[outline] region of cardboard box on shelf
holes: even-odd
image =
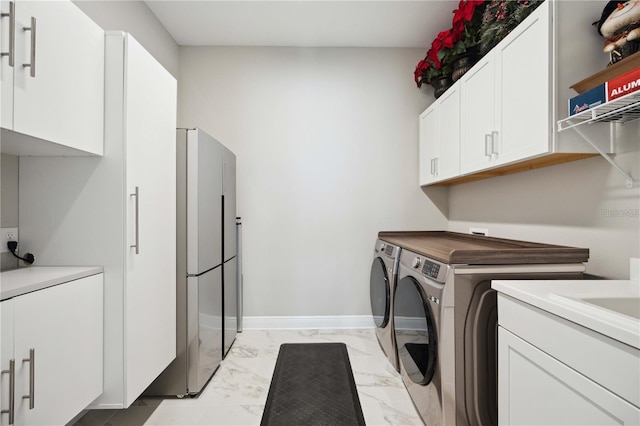
[[[640,66],[613,78],[587,91],[569,99],[569,114],[570,116],[590,109],[640,90]]]

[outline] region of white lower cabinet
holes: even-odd
[[[98,274],[23,295],[1,302],[1,318],[2,335],[0,359],[3,372],[0,384],[0,399],[3,412],[0,418],[0,424],[31,425],[64,425],[84,409],[103,392],[103,274]]]
[[[638,350],[528,304],[498,294],[498,421],[500,425],[640,425],[640,402],[638,398],[638,370],[639,364]]]
[[[499,425],[638,425],[640,421],[640,410],[610,391],[572,369],[568,366],[502,328],[500,326],[498,331],[499,347]]]

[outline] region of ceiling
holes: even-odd
[[[427,48],[437,33],[450,27],[453,11],[458,5],[458,0],[417,0],[413,1],[391,0],[368,1],[364,0],[301,0],[277,1],[265,0],[253,1],[245,0],[225,1],[145,0],[147,5],[179,45],[192,46],[288,46],[311,47],[406,47]]]

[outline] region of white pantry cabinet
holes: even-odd
[[[460,91],[458,155],[459,172],[446,178],[429,179],[426,184],[450,185],[537,168],[599,155],[577,135],[569,132],[559,133],[556,129],[557,120],[566,116],[568,99],[576,94],[569,89],[572,84],[606,65],[595,46],[599,44],[597,32],[583,23],[601,13],[601,6],[589,1],[567,2],[549,0],[543,3],[504,39],[482,58],[450,90]],[[593,138],[604,152],[613,152],[609,125],[605,125],[594,130]],[[431,169],[430,159],[421,156],[419,185],[425,185],[424,171]],[[420,126],[421,132],[433,133],[433,129]],[[454,160],[440,158],[440,163]],[[437,146],[426,149],[438,151]],[[451,148],[449,155],[456,155]]]
[[[420,129],[419,152],[420,172],[420,185],[424,185],[450,178],[459,174],[460,120],[459,110],[460,106],[460,87],[458,82],[439,98],[426,110],[421,114],[419,123]]]
[[[35,253],[42,264],[57,265],[103,265],[105,276],[105,350],[104,393],[90,408],[124,408],[129,406],[176,356],[176,122],[177,82],[131,35],[110,31],[106,36],[106,64],[105,147],[104,156],[98,158],[22,157],[20,168],[20,207],[21,241]]]
[[[0,399],[3,412],[0,418],[0,425],[63,425],[77,415],[103,392],[103,273],[91,276],[12,298],[0,302],[2,335],[0,350],[0,361],[3,372],[0,383]],[[13,392],[13,406],[10,405]]]
[[[1,0],[0,6],[3,16],[0,22],[0,42],[3,55],[1,59],[2,109],[1,125],[2,129],[2,152],[14,155],[102,155],[103,148],[104,78],[104,31],[69,0],[41,1],[20,0],[12,1]]]

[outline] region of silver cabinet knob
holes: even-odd
[[[418,257],[417,257],[413,259],[412,264],[411,264],[413,268],[418,268],[420,266],[421,262],[420,258]]]

